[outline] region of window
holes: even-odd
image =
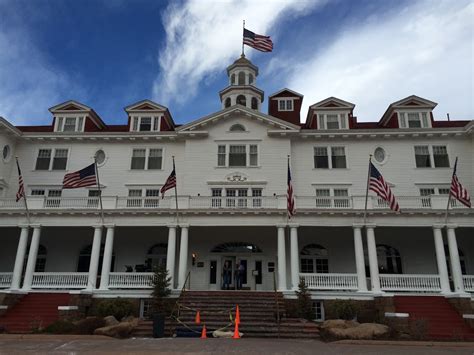
[[[138,131],[145,132],[156,131],[160,131],[162,117],[160,116],[156,116],[152,117],[150,116],[142,117],[134,116],[132,118],[131,131]]]
[[[398,112],[399,124],[399,128],[428,128],[432,126],[428,117],[428,112]]]
[[[157,207],[159,206],[159,202],[160,190],[158,189],[146,189],[145,194],[146,197],[144,201],[144,207]]]
[[[329,273],[328,262],[328,256],[327,249],[317,244],[308,244],[301,250],[300,257],[300,267],[302,273]]]
[[[403,273],[402,269],[401,260],[400,254],[398,250],[390,246],[386,245],[377,245],[377,256],[379,269],[379,273],[384,274],[401,274]]]
[[[251,108],[255,110],[258,110],[258,102],[257,98],[253,97],[252,96],[251,103]]]
[[[225,99],[225,108],[227,108],[231,106],[231,98],[229,97]]]
[[[65,118],[63,130],[64,132],[68,132],[75,131],[76,129],[76,118],[72,117],[68,117],[66,118]]]
[[[243,106],[246,106],[246,97],[244,95],[241,95],[237,96],[237,104],[239,104]]]
[[[252,85],[254,82],[254,78],[252,74],[251,73],[248,75],[249,81],[249,85]]]
[[[158,170],[162,168],[162,148],[141,148],[137,149],[133,149],[132,153],[131,166],[131,170]]]
[[[244,132],[246,131],[244,126],[240,124],[235,124],[231,126],[230,129],[231,132]]]
[[[218,160],[217,165],[220,166],[226,166],[226,146],[224,145],[219,145],[218,148]]]
[[[246,160],[246,146],[244,145],[230,145],[229,154],[229,166],[232,167],[242,167],[247,165]]]
[[[316,321],[324,321],[325,317],[324,310],[324,305],[322,301],[313,301],[312,304],[312,308],[315,322]]]
[[[2,157],[4,162],[9,162],[9,161],[11,157],[11,149],[9,145],[4,145],[2,153]]]
[[[68,157],[68,149],[39,149],[35,167],[36,170],[66,170],[67,163]],[[50,158],[53,156],[53,159]]]
[[[141,117],[140,126],[139,124],[140,129],[138,130],[143,131],[151,131],[151,117]]]
[[[211,207],[216,208],[220,208],[222,205],[222,198],[221,200],[222,194],[222,189],[220,188],[214,188],[212,189],[211,190],[212,197],[211,202]]]
[[[92,249],[92,244],[89,244],[81,249],[79,255],[77,267],[77,272],[89,272],[90,261]],[[98,274],[101,274],[105,244],[101,244],[99,256]],[[112,256],[112,261],[110,269],[112,273],[114,270],[115,258],[115,254],[113,251]]]
[[[232,74],[231,77],[231,85],[235,85],[236,83],[236,78],[235,74]]]
[[[258,150],[257,145],[250,145],[250,150],[249,154],[250,158],[249,165],[252,166],[257,166],[258,164]]]
[[[421,198],[422,207],[432,208],[431,207],[431,196],[435,195],[439,195],[444,196],[449,195],[450,190],[449,186],[445,186],[447,187],[422,187],[419,189]],[[455,200],[451,198],[451,203],[453,207],[456,206]]]
[[[141,205],[142,197],[141,199],[142,194],[142,190],[140,189],[130,189],[129,192],[127,200],[127,207],[141,207]]]
[[[252,188],[252,207],[262,207],[262,188]]]
[[[47,250],[45,246],[41,244],[38,247],[38,249],[36,261],[35,268],[34,272],[45,272],[46,261],[47,257]],[[30,246],[28,246],[25,255],[25,259],[23,269],[23,275],[25,271],[28,259]]]
[[[56,129],[54,129],[58,132],[82,132],[84,129],[84,117],[57,117],[56,120]]]
[[[235,207],[235,199],[237,192],[237,190],[235,189],[226,189],[226,207],[231,207],[229,208]]]
[[[106,159],[106,155],[104,151],[102,149],[98,149],[100,150],[97,150],[94,156],[96,162],[99,166],[103,164],[104,163]]]
[[[49,190],[48,193],[48,195],[45,202],[45,207],[60,207],[60,203],[61,199],[60,198],[62,194],[62,190]]]
[[[316,208],[348,208],[351,206],[348,192],[348,188],[316,188]]]
[[[278,102],[278,111],[293,111],[293,99],[279,99]]]
[[[345,147],[336,146],[332,147],[314,147],[314,168],[326,169],[330,168],[334,169],[343,168],[347,168],[345,152]],[[330,148],[331,155],[331,159],[329,159],[328,152],[328,148]]]
[[[422,146],[414,146],[415,156],[415,162],[417,168],[424,167],[449,167],[449,158],[447,150],[447,146],[441,145],[435,145],[431,146],[426,145]]]
[[[326,130],[327,129],[346,129],[347,127],[347,117],[346,113],[321,113],[317,115],[318,119],[318,129]]]
[[[99,190],[89,190],[88,193],[87,207],[92,207],[90,208],[98,207],[99,203],[99,197],[101,193],[101,191]]]
[[[316,189],[316,207],[320,207],[327,208],[331,207],[330,190],[331,189]]]
[[[161,266],[165,267],[167,258],[167,244],[163,243],[158,243],[149,248],[148,252],[146,256],[145,267],[146,272],[151,272],[157,267]]]
[[[245,73],[243,72],[239,72],[238,75],[238,85],[245,85]]]
[[[44,196],[45,194],[45,190],[43,189],[32,189],[31,192],[31,196]]]
[[[381,147],[377,147],[374,151],[374,158],[379,164],[383,164],[385,162],[386,158],[386,154],[385,150]]]
[[[263,188],[246,188],[220,188],[211,188],[211,208],[258,208],[262,207]],[[223,199],[226,202],[223,206]],[[225,192],[225,196],[223,195],[223,191]]]
[[[212,253],[233,253],[231,254],[238,253],[262,253],[262,249],[256,245],[251,243],[245,242],[229,242],[214,246],[211,250]]]

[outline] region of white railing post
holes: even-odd
[[[287,289],[286,272],[286,257],[285,234],[285,225],[277,225],[277,235],[278,265],[278,290],[283,291]]]
[[[27,263],[24,279],[22,290],[30,290],[31,288],[33,278],[33,274],[35,270],[37,255],[39,246],[41,231],[41,227],[42,226],[38,225],[33,227],[33,232],[32,239],[30,245],[29,253]]]
[[[20,288],[20,284],[24,263],[25,256],[27,248],[29,231],[29,226],[21,226],[21,231],[16,254],[13,272],[12,279],[10,287],[13,290],[17,290]]]
[[[114,237],[114,232],[115,226],[113,225],[106,226],[107,230],[106,235],[106,240],[104,250],[103,262],[101,274],[100,287],[101,290],[107,290],[108,288],[110,271],[111,267],[113,251]]]

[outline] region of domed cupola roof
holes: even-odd
[[[258,75],[258,67],[254,65],[251,61],[246,58],[244,54],[241,54],[240,58],[234,61],[234,63],[227,67],[227,73],[229,74],[232,69],[239,67],[245,67],[253,69],[255,73],[255,75]]]

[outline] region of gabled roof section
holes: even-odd
[[[284,88],[280,90],[270,95],[269,94],[269,98],[271,98],[284,93],[286,92],[290,95],[287,96],[296,96],[302,98],[303,98],[303,95],[299,93],[287,88]]]
[[[403,99],[390,104],[380,120],[379,123],[383,125],[390,119],[391,115],[395,109],[428,109],[433,110],[438,104],[434,102],[415,95],[411,95]]]
[[[106,125],[97,113],[90,107],[77,101],[73,100],[69,100],[59,104],[48,109],[53,115],[58,114],[72,113],[74,112],[81,113],[85,113],[89,115],[89,116],[94,122],[97,126],[105,129]]]
[[[326,99],[325,99],[310,106],[310,109],[348,109],[352,110],[355,106],[355,104],[339,99],[335,97],[330,97]]]
[[[169,109],[168,108],[148,99],[145,99],[130,105],[124,108],[124,109],[128,114],[128,112],[141,111],[166,111]]]
[[[0,116],[0,132],[4,131],[15,136],[21,136],[22,134],[21,130],[13,125],[5,119],[4,118]]]
[[[301,127],[271,116],[267,115],[255,110],[250,109],[244,106],[238,104],[222,110],[189,123],[182,126],[177,129],[178,132],[186,132],[191,131],[198,130],[200,126],[205,126],[209,124],[214,124],[218,121],[223,119],[229,116],[229,115],[242,113],[244,117],[245,116],[249,117],[253,117],[260,121],[265,122],[273,126],[277,126],[279,129],[286,130],[294,130],[299,131]]]

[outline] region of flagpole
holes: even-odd
[[[244,53],[244,41],[242,36],[242,56],[246,55]],[[243,37],[243,33],[245,30],[245,20],[243,20],[243,30],[242,35]]]
[[[30,215],[27,203],[26,191],[23,187],[23,193],[24,205],[26,213],[27,221],[29,225],[31,223],[30,219]],[[19,167],[18,158],[19,157],[15,156],[16,161],[18,170],[20,171]],[[24,179],[23,181],[23,185],[24,187]]]
[[[102,198],[101,189],[100,185],[99,174],[97,164],[96,156],[94,156],[94,164],[96,175],[97,183],[99,194],[99,198],[101,214],[102,225],[104,225],[104,216]]]
[[[369,159],[368,172],[366,188],[365,204],[364,213],[364,220],[363,224],[365,227],[366,223],[367,208],[368,198],[368,194],[370,177],[371,167],[371,159],[372,155],[370,153],[369,155]]]
[[[176,181],[175,186],[175,195],[176,213],[176,223],[179,227],[179,220],[178,203],[177,186],[176,172],[175,167],[175,161],[174,156],[172,156],[173,164],[173,169],[175,173],[175,177]]]
[[[448,216],[448,212],[450,204],[451,196],[451,187],[453,179],[457,165],[458,157],[456,157],[455,164],[453,170],[451,181],[451,184],[449,190],[447,205],[446,209],[445,218],[445,224],[447,228]]]

